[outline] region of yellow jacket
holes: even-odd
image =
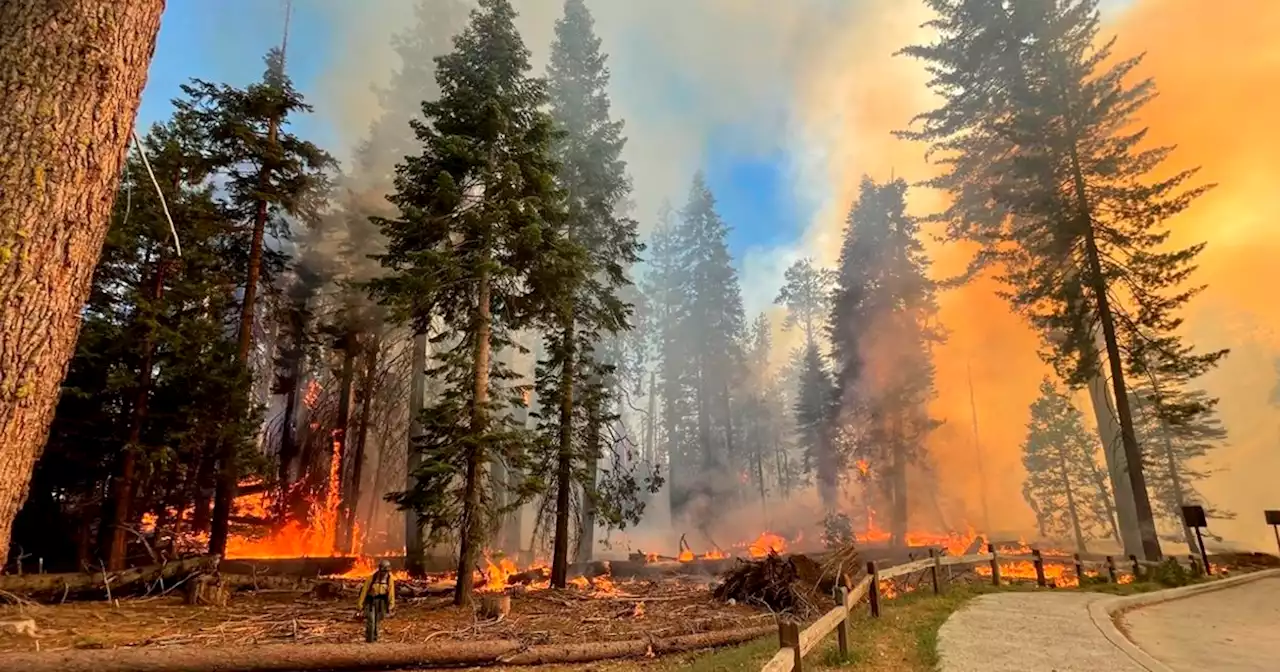
[[[371,590],[374,580],[380,572],[376,571],[366,579],[361,588],[358,599],[358,609],[364,609],[366,598],[370,596]],[[394,609],[395,603],[395,587],[394,578],[391,572],[386,572],[386,585],[388,601],[388,609]]]

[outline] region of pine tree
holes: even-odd
[[[431,338],[438,345],[430,371],[440,386],[438,398],[422,413],[421,461],[415,488],[397,496],[401,505],[415,511],[434,538],[456,531],[460,544],[456,605],[471,603],[473,570],[495,520],[487,468],[493,458],[521,466],[529,448],[527,438],[501,410],[520,403],[521,391],[502,384],[514,375],[493,356],[494,350],[513,346],[511,335],[549,307],[543,292],[574,260],[559,237],[562,195],[554,182],[558,167],[551,151],[555,137],[551,117],[540,109],[548,102],[544,81],[529,76],[529,54],[514,25],[515,12],[508,0],[481,0],[465,30],[456,37],[454,51],[436,60],[440,100],[423,102],[424,120],[412,122],[423,151],[397,168],[396,193],[390,198],[401,216],[375,219],[388,240],[388,251],[381,259],[389,274],[373,282],[374,292],[385,302],[412,318],[414,329],[426,333],[434,316],[440,327]],[[522,502],[513,496],[507,506]]]
[[[1087,541],[1110,536],[1115,524],[1105,504],[1110,494],[1096,480],[1098,469],[1095,458],[1097,444],[1084,427],[1082,415],[1047,377],[1041,382],[1039,398],[1031,405],[1031,417],[1022,450],[1027,479],[1023,492],[1024,497],[1037,513],[1042,536],[1074,539],[1076,548],[1082,553],[1088,553]]]
[[[236,358],[242,367],[249,368],[258,306],[259,287],[281,272],[284,259],[266,247],[267,236],[278,241],[289,237],[289,219],[314,220],[327,194],[327,173],[334,161],[319,147],[288,132],[285,128],[293,116],[312,111],[285,72],[284,51],[273,48],[265,58],[266,68],[262,81],[243,89],[197,80],[182,88],[189,99],[178,102],[178,115],[205,134],[210,148],[208,159],[221,175],[232,208],[247,227],[240,245],[245,256]],[[226,445],[219,450],[217,482],[209,550],[211,554],[225,554],[229,519],[241,474],[234,446]]]
[[[936,75],[931,85],[944,101],[940,108],[920,115],[921,129],[903,135],[932,143],[948,170],[930,185],[950,192],[954,204],[939,217],[949,223],[948,238],[980,243],[979,263],[999,263],[1012,305],[1057,345],[1044,353],[1071,386],[1084,384],[1101,372],[1103,354],[1111,381],[1145,557],[1157,561],[1160,552],[1131,412],[1126,374],[1139,375],[1150,365],[1193,370],[1213,365],[1226,351],[1198,354],[1178,344],[1176,312],[1199,291],[1187,284],[1203,245],[1170,248],[1166,220],[1189,206],[1207,187],[1187,187],[1194,169],[1156,180],[1150,176],[1171,153],[1171,147],[1141,148],[1147,130],[1134,127],[1135,114],[1156,94],[1152,79],[1130,80],[1142,58],[1112,59],[1113,41],[1100,41],[1097,0],[952,2],[931,0],[941,38],[933,44],[907,48],[904,53],[925,60]]]
[[[636,223],[618,213],[631,188],[620,155],[625,143],[621,122],[611,120],[607,90],[609,74],[599,38],[594,34],[594,20],[582,0],[566,0],[563,16],[556,24],[547,77],[552,117],[563,134],[554,147],[560,167],[559,182],[567,198],[568,214],[564,221],[564,235],[582,254],[573,265],[556,273],[560,300],[544,338],[547,357],[539,364],[538,393],[558,400],[558,413],[542,418],[541,427],[556,448],[554,482],[556,505],[551,577],[552,587],[565,588],[568,573],[571,492],[576,483],[583,489],[584,507],[580,530],[580,556],[591,553],[597,503],[597,470],[605,425],[616,419],[609,406],[616,361],[606,361],[598,345],[604,339],[627,329],[632,307],[620,299],[618,290],[628,285],[627,270],[639,259]]]
[[[0,5],[0,90],[6,91],[6,104],[0,106],[0,156],[7,157],[0,178],[0,351],[4,358],[0,363],[0,565],[7,559],[13,522],[28,494],[30,481],[58,402],[59,385],[75,352],[82,310],[110,220],[111,206],[154,48],[164,4],[161,0],[140,0],[74,5],[35,0],[12,0]],[[96,140],[67,142],[69,138]]]
[[[798,326],[804,334],[806,347],[811,344],[816,344],[822,335],[822,326],[830,314],[831,293],[835,282],[835,273],[828,269],[816,268],[812,259],[806,258],[792,264],[785,272],[785,283],[775,300],[777,304],[785,306],[788,310],[784,327],[789,329]]]
[[[936,322],[935,286],[927,277],[929,263],[919,240],[919,224],[905,213],[906,184],[901,178],[881,185],[864,177],[858,198],[850,213],[839,262],[830,323],[838,400],[833,402],[834,424],[845,428],[858,438],[852,441],[856,457],[868,461],[890,508],[890,530],[894,544],[905,544],[908,509],[907,465],[922,462],[925,438],[938,424],[927,413],[927,404],[933,394],[933,367],[929,349],[944,338]]]
[[[836,455],[831,435],[832,408],[835,392],[824,359],[817,343],[809,342],[804,347],[797,397],[794,409],[797,434],[803,451],[805,472],[815,474],[822,502],[827,510],[836,508],[841,470],[843,466]]]
[[[1149,490],[1158,519],[1178,529],[1180,533],[1174,538],[1185,542],[1193,554],[1199,552],[1194,532],[1182,523],[1181,506],[1193,504],[1203,505],[1209,518],[1230,519],[1235,516],[1230,512],[1211,506],[1195,485],[1211,474],[1200,463],[1212,450],[1224,444],[1228,433],[1217,416],[1216,408],[1218,400],[1202,390],[1188,387],[1190,381],[1162,380],[1154,374],[1144,379],[1139,379],[1134,386],[1131,399],[1135,412],[1136,431],[1143,450]]]
[[[742,461],[734,446],[735,432],[732,423],[733,390],[741,379],[743,359],[741,345],[745,324],[741,292],[727,245],[728,227],[715,210],[715,199],[701,173],[694,176],[687,204],[680,213],[676,236],[680,250],[680,267],[685,291],[678,336],[689,344],[688,381],[692,386],[695,454],[697,462],[692,471],[699,476],[685,503],[696,497],[702,501],[703,510],[695,513],[699,527],[710,521],[710,506],[722,505],[736,495],[741,481],[736,477]]]

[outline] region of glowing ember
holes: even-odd
[[[765,532],[758,537],[748,548],[748,552],[751,558],[757,559],[766,557],[771,554],[781,554],[785,552],[787,545],[785,539],[775,534]]]
[[[678,562],[691,562],[695,560],[695,556],[693,552],[687,549],[683,549],[680,553],[678,557]]]
[[[870,466],[868,461],[864,459],[860,459],[855,462],[856,467],[862,476],[869,476]]]
[[[729,555],[718,550],[712,550],[705,553],[702,557],[703,559],[712,560],[727,559]]]

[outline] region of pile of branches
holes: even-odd
[[[800,570],[792,557],[784,558],[772,553],[759,560],[739,560],[735,567],[723,575],[723,582],[714,587],[713,594],[717,599],[762,607],[777,613],[787,613],[802,617],[806,617],[816,612],[814,601],[816,587],[802,581]]]

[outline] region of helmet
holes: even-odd
[[[391,570],[391,564],[389,560],[384,559],[380,561],[378,567],[382,570]]]

